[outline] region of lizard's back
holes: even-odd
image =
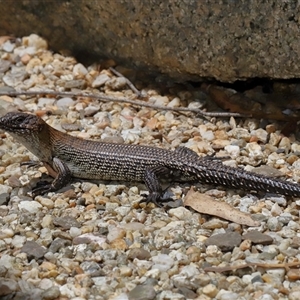
[[[67,135],[63,134],[63,139],[56,139],[53,143],[54,155],[65,162],[71,171],[74,177],[89,179],[143,181],[146,169],[158,167],[167,167],[171,169],[171,165],[176,164],[176,158],[180,164],[180,158],[175,151],[172,151],[155,147],[126,144],[121,144],[107,143],[80,139]],[[58,143],[57,140],[63,140],[63,143]]]

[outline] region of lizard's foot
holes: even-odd
[[[40,195],[53,191],[53,187],[51,183],[52,182],[44,181],[39,181],[36,186],[32,189],[32,194],[33,198],[39,195]]]
[[[151,192],[153,193],[149,193],[149,195],[145,194],[142,194],[143,198],[143,199],[138,202],[141,203],[147,203],[145,204],[151,203],[155,204],[158,207],[163,207],[162,203],[171,201],[175,201],[171,198],[162,198],[161,194],[156,192]]]

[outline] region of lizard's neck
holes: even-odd
[[[48,162],[50,163],[52,159],[52,146],[50,136],[51,136],[51,132],[52,130],[57,131],[57,130],[51,127],[42,120],[40,118],[39,131],[34,131],[29,135],[25,135],[23,136],[12,133],[14,132],[9,133],[13,136],[13,138],[21,143],[32,153],[42,161],[44,162]]]

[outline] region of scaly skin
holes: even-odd
[[[8,132],[43,162],[50,174],[54,179],[52,183],[39,186],[32,191],[36,195],[58,190],[70,182],[71,178],[114,180],[135,181],[141,181],[145,183],[149,191],[148,202],[152,202],[158,205],[161,198],[162,189],[157,176],[166,175],[178,172],[187,178],[210,184],[222,185],[227,187],[240,188],[244,190],[251,190],[275,193],[296,197],[300,197],[300,185],[293,183],[245,171],[239,168],[234,168],[223,165],[220,160],[211,158],[202,158],[188,148],[180,147],[173,151],[147,146],[107,143],[81,139],[61,132],[49,126],[39,117],[29,114],[17,112],[10,112],[0,119],[0,128]]]

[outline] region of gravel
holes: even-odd
[[[19,163],[35,157],[7,134],[1,132],[0,155],[0,299],[108,299],[112,300],[143,299],[265,299],[300,299],[300,271],[296,268],[271,268],[255,267],[232,270],[224,273],[205,271],[206,267],[220,267],[250,263],[281,264],[285,262],[297,262],[300,257],[299,249],[300,241],[299,209],[300,201],[280,196],[246,193],[242,191],[203,185],[196,185],[200,190],[243,211],[249,212],[261,225],[255,229],[198,213],[181,206],[181,200],[187,192],[188,184],[172,184],[168,192],[175,200],[170,210],[138,204],[146,190],[142,184],[118,182],[88,182],[76,181],[61,191],[32,198],[29,191],[41,177],[48,178],[44,167],[29,168],[20,167]],[[298,156],[300,145],[293,137],[289,138],[281,136],[278,124],[269,122],[263,129],[259,127],[259,121],[254,119],[240,120],[232,118],[220,120],[199,118],[192,114],[180,114],[110,102],[103,103],[87,98],[50,97],[43,95],[36,97],[18,97],[0,96],[0,113],[17,109],[40,114],[52,126],[73,135],[92,139],[158,146],[170,149],[179,146],[187,146],[202,156],[216,152],[218,156],[231,156],[225,163],[234,166],[241,165],[250,170],[262,164],[269,166],[259,171],[274,176],[282,174],[297,182],[300,176]],[[77,92],[80,88],[92,94],[96,88],[110,96],[135,98],[135,94],[126,85],[124,80],[114,76],[109,70],[101,70],[95,65],[85,67],[73,58],[48,51],[46,42],[34,35],[0,44],[0,91],[7,90],[7,86],[19,90],[52,90]],[[163,95],[151,85],[145,87],[137,81],[137,86],[142,88],[142,93],[148,95],[150,103],[172,107],[200,105],[194,99],[199,91],[185,91],[183,87],[174,85]]]

